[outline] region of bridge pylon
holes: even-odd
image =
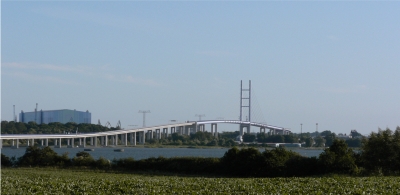
[[[249,80],[249,87],[246,89],[243,88],[243,83],[241,79],[240,94],[240,113],[239,120],[242,121],[243,121],[243,108],[247,108],[248,114],[246,117],[246,118],[248,122],[251,122],[251,80]],[[244,133],[244,128],[246,128],[247,132],[245,133],[250,133],[250,123],[248,124],[240,124],[239,127],[239,131],[242,136]]]

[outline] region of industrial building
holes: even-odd
[[[38,124],[46,124],[54,122],[59,122],[64,124],[69,122],[73,122],[78,124],[83,123],[91,123],[91,113],[88,111],[85,112],[81,111],[71,110],[67,109],[57,110],[49,110],[45,111],[41,110],[39,111],[35,109],[35,111],[31,112],[25,112],[21,111],[19,115],[19,122],[22,122],[27,123],[33,121],[37,123]]]

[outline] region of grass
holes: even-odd
[[[112,172],[81,170],[73,170],[50,168],[7,168],[1,170],[1,194],[95,194],[99,195],[104,194],[398,194],[400,191],[400,177],[350,177],[340,176],[336,177],[304,178],[223,178],[201,177],[190,177],[135,174]]]

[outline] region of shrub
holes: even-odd
[[[12,166],[12,162],[10,158],[7,156],[5,156],[2,152],[1,155],[1,166],[9,167]]]

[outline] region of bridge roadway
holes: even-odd
[[[76,147],[86,147],[87,142],[86,138],[90,138],[90,146],[95,147],[99,146],[98,141],[100,141],[100,146],[118,145],[118,139],[121,139],[121,144],[127,146],[128,144],[128,136],[130,141],[130,145],[136,145],[137,135],[140,144],[144,144],[146,139],[160,139],[163,137],[169,137],[168,130],[172,133],[176,133],[189,135],[198,131],[205,131],[205,124],[211,124],[211,133],[216,137],[218,136],[217,129],[217,124],[223,123],[232,124],[240,124],[240,134],[243,135],[246,128],[248,134],[250,131],[250,126],[260,127],[260,133],[268,129],[271,134],[281,134],[283,135],[292,133],[291,131],[282,127],[246,121],[232,120],[205,120],[203,121],[187,121],[183,123],[176,123],[157,126],[137,128],[138,129],[128,129],[108,131],[103,132],[87,133],[63,134],[1,134],[0,139],[0,148],[2,145],[3,140],[12,140],[11,146],[15,148],[19,148],[19,140],[27,140],[26,145],[27,146],[34,144],[34,140],[41,140],[41,146],[49,146],[49,139],[54,139],[54,147],[61,149],[63,140],[67,147],[74,147],[75,139],[79,139],[79,145]]]

